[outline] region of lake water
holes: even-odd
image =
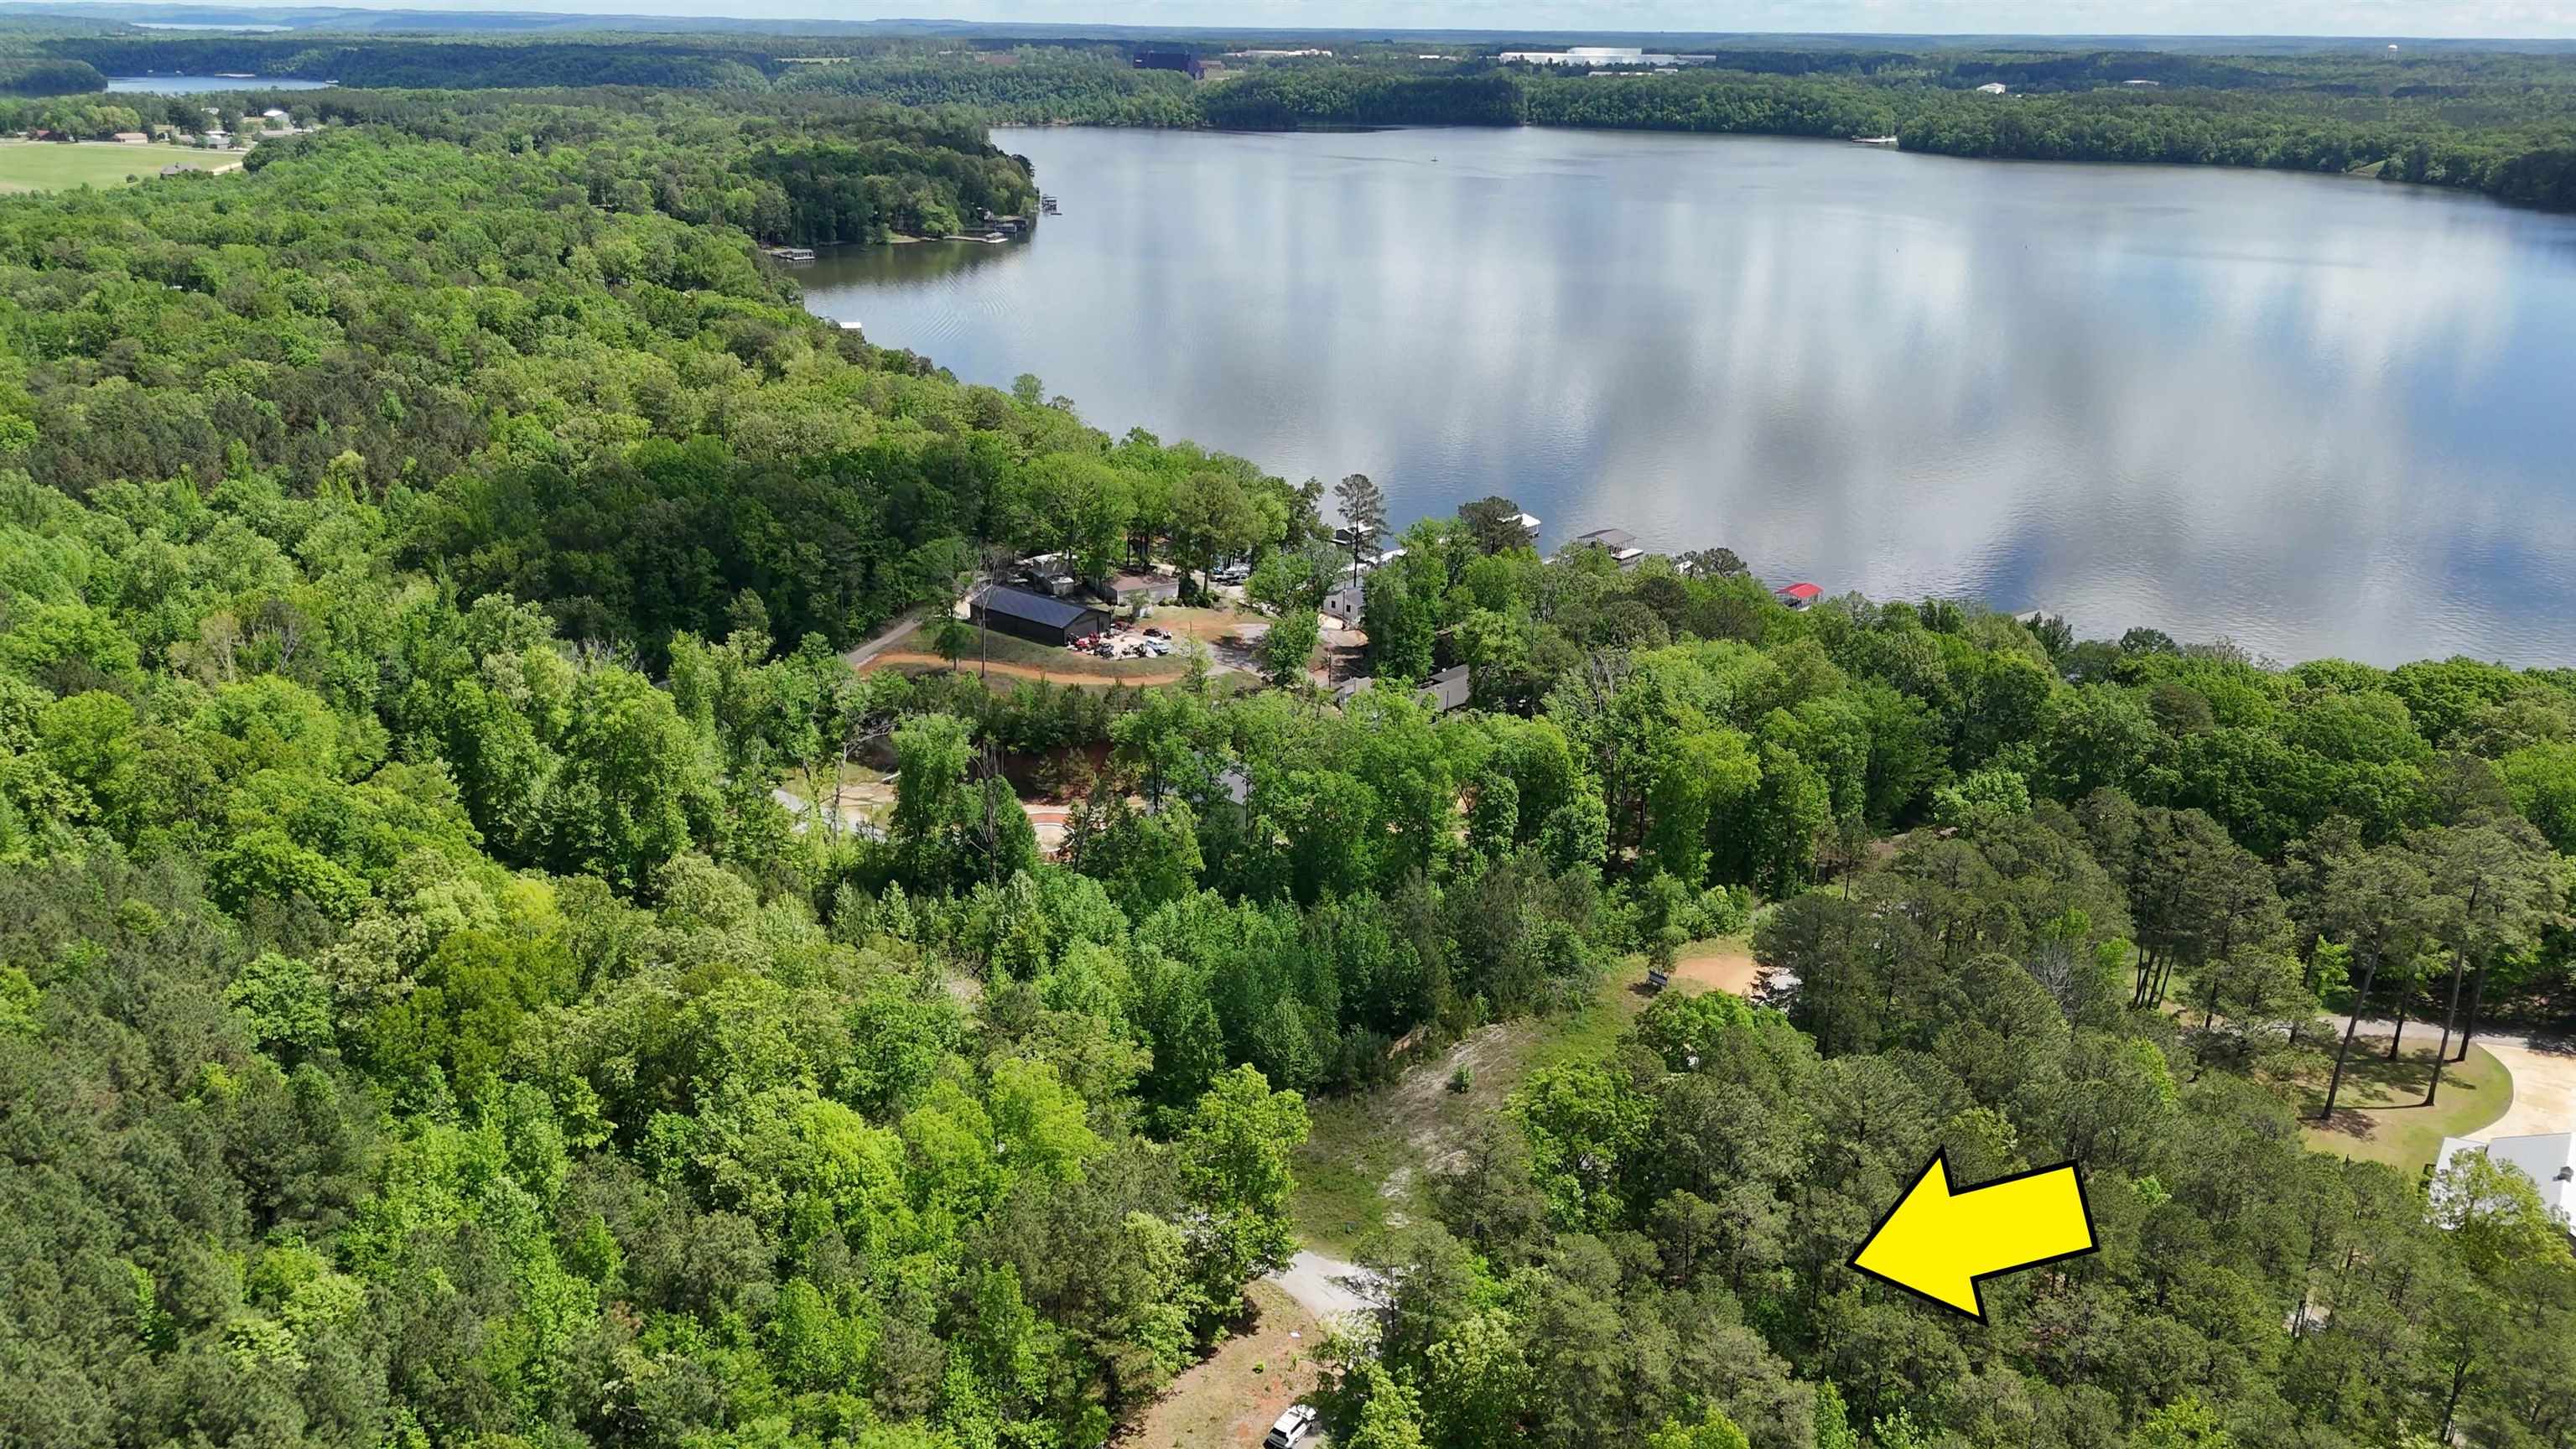
[[[2284,660],[2336,654],[2383,663],[2458,652],[2528,664],[2576,664],[2576,221],[2420,189],[2277,173],[1968,162],[1819,142],[1529,129],[1262,135],[1047,129],[996,132],[1063,204],[1026,242],[851,248],[802,270],[811,308],[996,386],[1030,371],[1113,434],[1134,425],[1244,455],[1289,478],[1366,472],[1386,485],[1397,524],[1499,492],[1545,519],[1543,547],[1596,527],[1624,527],[1658,551],[1726,544],[1767,578],[1904,599],[1939,594],[2062,613],[2090,635],[2150,624],[2187,640],[2225,636]]]
[[[331,82],[292,78],[196,74],[168,74],[109,78],[107,92],[177,95],[243,90],[264,90],[287,91],[326,88]]]

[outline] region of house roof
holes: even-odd
[[[1062,628],[1100,610],[1006,586],[989,586],[979,597],[979,603],[992,615],[1016,618],[1053,628]]]
[[[1821,587],[1811,582],[1802,581],[1789,584],[1773,591],[1780,597],[1811,600],[1821,596]]]
[[[2517,1167],[2535,1183],[2542,1201],[2564,1219],[2576,1211],[2576,1132],[2495,1137],[2490,1139],[2445,1138],[2438,1161],[2445,1167],[2456,1153],[2467,1150],[2484,1152],[2492,1161]]]
[[[1578,535],[1574,542],[1595,544],[1615,552],[1631,549],[1636,541],[1632,534],[1617,528],[1605,528]]]
[[[1437,713],[1463,706],[1471,696],[1471,666],[1460,664],[1434,673],[1414,694]],[[1347,705],[1354,696],[1377,687],[1374,677],[1363,676],[1349,679],[1333,691],[1336,704]]]

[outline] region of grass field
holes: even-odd
[[[2321,1055],[2315,1067],[2304,1070],[2293,1085],[2306,1119],[2302,1131],[2311,1149],[2348,1157],[2380,1161],[2412,1174],[2436,1159],[2443,1137],[2472,1135],[2500,1118],[2510,1105],[2514,1089],[2510,1072],[2483,1047],[2473,1047],[2466,1061],[2447,1068],[2437,1103],[2431,1109],[2419,1105],[2431,1068],[2432,1046],[2407,1051],[2394,1063],[2385,1060],[2386,1037],[2356,1039],[2333,1122],[2319,1124],[2312,1115],[2322,1100],[2331,1055]]]
[[[129,178],[155,178],[162,167],[185,160],[212,168],[238,166],[240,156],[161,144],[127,145],[108,142],[55,143],[0,143],[0,193],[64,190],[84,185],[107,187],[125,184]]]

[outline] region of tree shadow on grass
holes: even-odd
[[[2301,1079],[2302,1115],[2308,1126],[2365,1141],[2377,1134],[2379,1117],[2426,1109],[2421,1097],[2432,1075],[2434,1051],[2429,1047],[2405,1052],[2395,1061],[2388,1061],[2383,1050],[2364,1050],[2360,1041],[2347,1062],[2334,1116],[2321,1122],[2314,1114],[2323,1105],[2325,1084],[2332,1071],[2331,1055],[2323,1056]],[[2431,1110],[2438,1111],[2486,1092],[2488,1087],[2465,1076],[2456,1062],[2444,1070],[2441,1095]]]

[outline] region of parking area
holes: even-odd
[[[1104,632],[1075,639],[1065,646],[1068,651],[1107,660],[1167,658],[1173,651],[1174,641],[1170,631],[1153,624],[1137,625],[1119,619]]]

